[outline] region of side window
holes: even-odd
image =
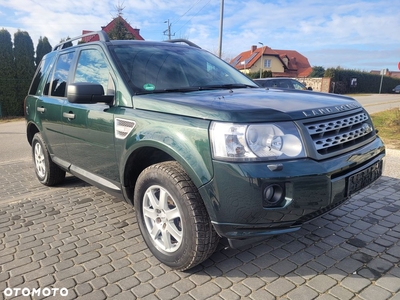
[[[32,82],[29,92],[30,95],[40,95],[42,94],[46,76],[49,76],[49,71],[51,67],[51,62],[53,61],[53,57],[52,57],[46,56],[48,57],[44,57],[38,66],[36,71],[35,76]]]
[[[87,49],[81,51],[78,62],[75,75],[74,82],[84,82],[97,83],[102,85],[106,95],[114,95],[114,87],[113,83],[104,55],[99,50],[95,49]]]
[[[41,79],[43,76],[43,71],[44,61],[42,60],[38,66],[36,72],[35,76],[31,84],[31,86],[29,92],[30,95],[37,95],[38,89]]]
[[[272,80],[266,80],[261,82],[263,83],[262,86],[265,87],[274,87],[273,82]]]
[[[291,81],[291,84],[292,82],[294,88],[300,90],[304,90],[305,88],[305,86],[301,85],[299,82],[295,81]]]
[[[71,64],[71,62],[73,58],[74,52],[68,52],[70,53],[66,53],[59,56],[55,69],[53,77],[53,80],[51,84],[51,96],[65,97],[66,91],[66,87],[68,79],[68,75]]]

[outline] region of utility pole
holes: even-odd
[[[381,79],[380,83],[379,94],[381,94],[382,85],[383,81],[383,76],[386,75],[386,69],[382,69],[380,73],[381,75]]]
[[[163,23],[167,23],[167,31],[166,29],[163,33],[168,36],[168,40],[171,40],[171,25],[173,25],[169,22],[169,19]],[[173,35],[175,35],[174,33]]]
[[[261,63],[260,74],[260,78],[262,78],[262,74],[264,66],[263,60],[264,48],[264,44],[260,42],[258,43],[263,46],[260,48],[262,49],[261,54]]]
[[[221,58],[222,52],[222,43],[223,27],[223,23],[224,5],[224,0],[221,0],[220,17],[220,24],[219,41],[219,47],[218,54],[219,58]]]

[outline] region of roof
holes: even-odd
[[[384,74],[384,75],[394,78],[400,78],[400,71],[389,71],[387,68],[386,70],[386,74]],[[377,75],[381,75],[382,70],[371,70],[370,73],[371,74]]]
[[[140,29],[135,29],[130,26],[130,24],[121,16],[117,16],[119,17],[114,18],[111,22],[106,25],[101,27],[106,33],[108,33],[113,29],[118,18],[123,22],[125,27],[133,36],[135,40],[144,40],[144,38],[139,34]],[[85,42],[97,41],[99,40],[97,35],[93,35],[93,36],[84,37],[82,40]],[[84,30],[83,29],[82,34],[86,34],[87,33],[92,32],[92,30]]]
[[[312,72],[312,68],[307,58],[298,52],[294,50],[279,50],[273,49],[267,46],[257,48],[257,46],[252,46],[250,50],[241,53],[230,61],[231,65],[240,70],[240,69],[251,68],[261,57],[262,52],[264,56],[274,56],[278,58],[282,63],[284,67],[285,71],[283,72],[274,72],[273,76],[288,76],[307,77]]]

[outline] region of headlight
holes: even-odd
[[[297,128],[292,122],[285,122],[269,124],[248,125],[229,123],[212,122],[210,132],[213,153],[213,157],[217,159],[238,161],[255,160],[270,160],[296,158],[305,157],[305,153],[304,146]]]

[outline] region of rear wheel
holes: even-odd
[[[51,159],[47,149],[47,147],[40,134],[41,133],[36,133],[33,138],[32,143],[32,152],[36,175],[39,181],[43,184],[48,186],[52,186],[60,183],[64,180],[66,172],[58,167]]]
[[[134,202],[138,223],[146,244],[155,257],[163,263],[176,270],[185,270],[191,268],[207,259],[215,250],[219,240],[218,236],[214,230],[203,202],[197,189],[187,174],[177,162],[166,162],[150,166],[141,173],[136,184]]]

